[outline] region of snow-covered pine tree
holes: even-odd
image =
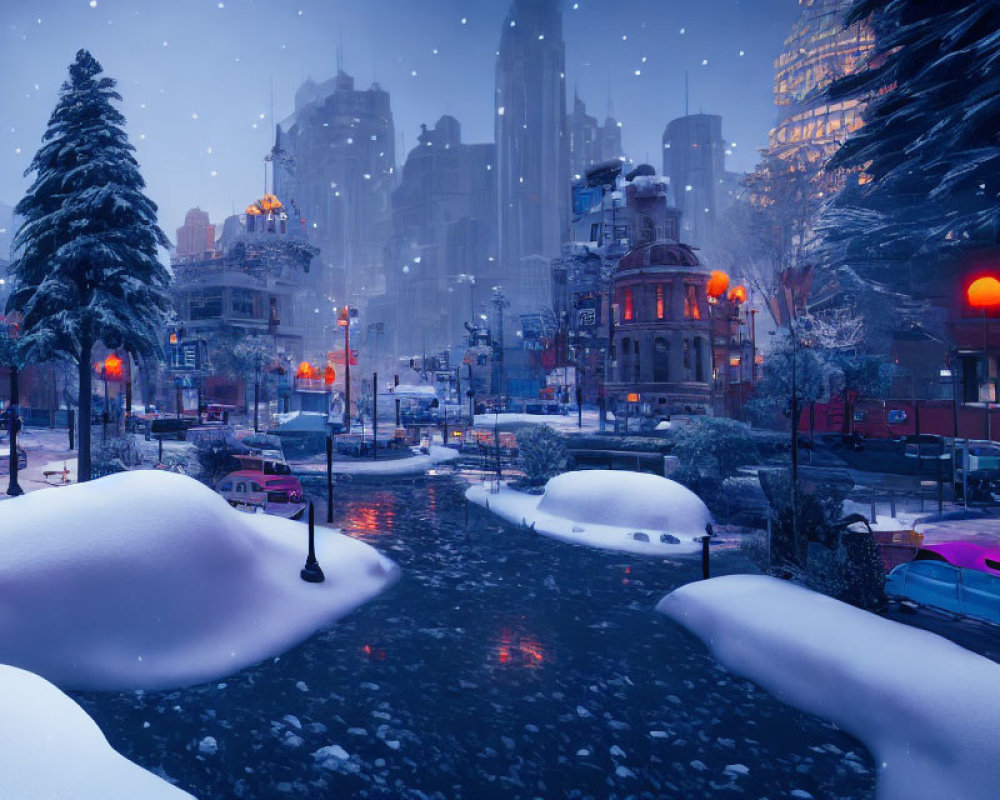
[[[79,415],[80,425],[78,475],[81,482],[90,479],[91,359],[94,346],[100,343],[109,348],[120,348],[145,359],[155,359],[160,352],[161,323],[171,304],[168,292],[170,275],[157,258],[157,246],[168,246],[166,237],[156,223],[156,205],[142,193],[145,186],[124,129],[125,118],[111,104],[121,100],[112,78],[102,76],[102,67],[87,50],[80,50],[69,69],[70,79],[64,83],[40,147],[25,174],[35,173],[35,180],[15,211],[25,219],[15,237],[11,272],[15,283],[6,308],[23,314],[23,346],[31,361],[45,360],[64,353],[79,364]]]
[[[911,0],[856,0],[844,24],[870,18],[876,33],[876,45],[866,68],[833,83],[828,94],[833,101],[856,97],[869,99],[862,128],[854,132],[827,165],[831,169],[862,169],[870,181],[844,192],[832,203],[819,227],[825,242],[867,277],[886,280],[885,271],[906,265],[912,287],[921,285],[934,274],[915,274],[923,264],[935,269],[957,246],[997,244],[1000,215],[1000,0],[951,0],[942,3]]]

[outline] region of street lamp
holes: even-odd
[[[10,447],[9,460],[9,480],[7,496],[21,496],[24,492],[18,481],[18,456],[17,435],[21,426],[19,414],[19,391],[18,372],[19,354],[16,349],[19,330],[19,317],[12,316],[0,317],[0,353],[6,353],[10,372],[10,400],[8,426]]]
[[[107,426],[109,419],[109,408],[108,385],[109,381],[120,381],[123,377],[123,360],[114,353],[110,353],[103,362],[98,362],[96,372],[103,381],[104,387],[104,406],[102,416],[102,443],[107,437]]]
[[[989,342],[989,311],[1000,308],[1000,280],[992,276],[986,276],[977,279],[971,283],[967,290],[967,299],[971,307],[982,309],[983,315],[983,348],[984,382],[987,389],[985,399],[986,429],[987,441],[991,440],[990,402],[989,391],[990,374],[988,350]]]
[[[709,305],[709,324],[710,333],[709,337],[710,349],[711,381],[711,397],[712,415],[716,415],[717,367],[715,353],[715,319],[714,308],[724,296],[729,286],[730,280],[728,274],[719,270],[713,270],[706,286],[706,292]]]

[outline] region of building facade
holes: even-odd
[[[308,79],[296,93],[296,112],[277,126],[275,146],[269,158],[273,163],[274,193],[297,206],[308,221],[308,238],[322,252],[310,281],[314,288],[334,303],[358,305],[364,298],[384,292],[384,245],[389,236],[391,220],[391,194],[395,184],[395,133],[389,94],[376,83],[366,90],[356,90],[354,78],[339,69],[334,79],[318,84]]]
[[[254,337],[262,341],[268,366],[278,360],[286,368],[316,354],[307,353],[305,340],[306,314],[300,291],[318,249],[309,244],[299,220],[290,220],[283,204],[273,195],[267,195],[249,206],[246,213],[226,219],[218,248],[194,256],[174,257],[171,265],[175,276],[172,287],[177,318],[175,333],[181,341],[205,341],[208,360],[192,377],[203,381],[207,396],[217,402],[242,404],[241,386],[247,377],[232,357],[239,345]]]
[[[692,114],[673,120],[667,125],[663,137],[663,174],[669,178],[673,190],[674,200],[682,215],[681,240],[700,248],[706,248],[712,244],[717,222],[735,198],[735,188],[739,180],[739,175],[725,171],[726,144],[722,134],[722,116],[707,114]]]
[[[862,125],[863,104],[859,100],[851,99],[828,103],[823,91],[836,79],[850,74],[860,66],[874,46],[874,33],[868,25],[860,23],[845,28],[842,22],[853,0],[798,0],[803,11],[784,44],[784,49],[775,62],[774,102],[778,113],[778,123],[770,133],[768,154],[807,172],[814,184],[813,192],[820,196],[838,187],[844,177],[823,172],[822,166],[840,146],[850,133]]]
[[[496,152],[494,144],[463,144],[458,120],[444,115],[431,130],[424,126],[402,169],[401,182],[392,197],[392,235],[386,250],[387,275],[385,296],[368,305],[370,322],[384,322],[392,331],[391,350],[400,357],[440,351],[465,339],[465,322],[476,323],[489,297],[490,287],[503,280],[497,259],[496,208]]]
[[[613,338],[616,367],[607,388],[613,407],[628,405],[633,415],[662,416],[679,413],[692,414],[708,413],[710,406],[712,356],[710,338],[710,313],[706,289],[709,271],[688,246],[674,242],[660,242],[641,246],[627,253],[618,264],[614,276],[614,294],[618,315]]]
[[[604,162],[624,158],[620,124],[609,114],[604,123],[599,125],[597,118],[588,114],[584,102],[575,95],[573,112],[568,116],[567,127],[569,142],[569,168],[573,181],[581,180],[588,170]]]
[[[550,307],[548,261],[559,256],[568,223],[569,197],[569,145],[566,127],[565,50],[562,35],[562,20],[558,0],[514,0],[502,29],[496,67],[495,123],[497,154],[499,257],[505,275],[511,325],[505,326],[510,339],[516,333],[520,316]]]
[[[203,211],[199,208],[195,208],[188,211],[185,217],[184,225],[176,230],[177,236],[175,254],[176,258],[194,257],[215,249],[215,226],[210,223],[208,212]]]

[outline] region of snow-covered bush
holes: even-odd
[[[214,487],[217,481],[229,473],[239,469],[240,465],[235,456],[239,451],[223,442],[214,441],[203,444],[197,447],[195,451],[195,457],[198,467],[197,478],[210,487]]]
[[[800,482],[796,496],[797,507],[793,515],[791,500],[791,477],[787,471],[761,472],[760,480],[770,504],[771,541],[762,540],[762,544],[747,544],[743,551],[763,572],[790,577],[814,590],[867,610],[879,609],[884,603],[884,570],[871,532],[856,532],[838,524],[842,514],[843,502],[850,487],[847,483],[828,482],[806,491]]]
[[[758,462],[760,455],[748,427],[741,423],[725,418],[706,417],[673,432],[669,440],[671,444],[671,454],[678,458],[681,467],[670,476],[693,491],[716,513],[726,512],[726,499],[724,495],[724,481],[737,475],[740,467]]]
[[[540,491],[550,479],[570,469],[571,460],[566,448],[563,437],[552,428],[546,425],[535,425],[519,431],[517,435],[518,448],[521,467],[525,474],[524,478],[515,484],[515,488]]]
[[[113,435],[102,441],[97,433],[97,428],[92,433],[92,449],[93,453],[92,472],[92,477],[98,477],[125,471],[141,465],[143,460],[141,451],[132,434]]]

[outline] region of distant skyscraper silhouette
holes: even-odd
[[[566,129],[565,57],[559,0],[514,0],[502,30],[496,69],[495,119],[498,180],[499,252],[501,265],[506,274],[511,317],[550,305],[551,288],[548,273],[548,260],[559,256],[568,225],[570,186],[568,135]]]

